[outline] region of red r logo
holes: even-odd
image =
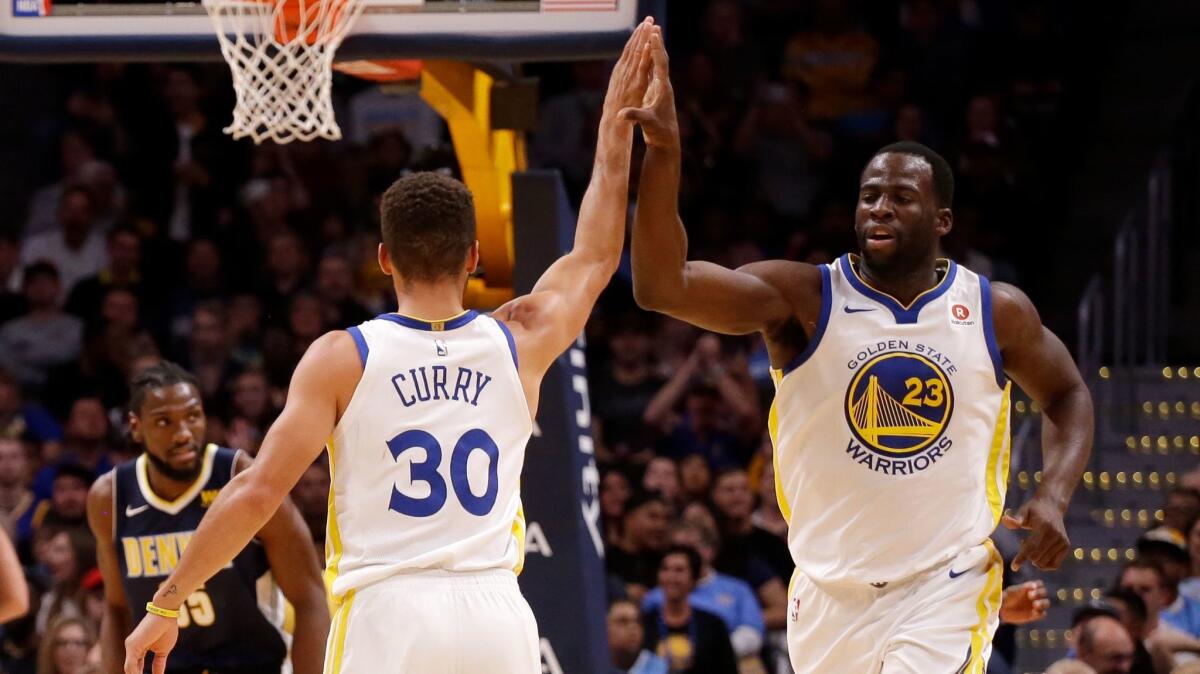
[[[958,320],[963,321],[967,319],[970,314],[968,308],[961,304],[955,304],[952,308],[952,315]]]

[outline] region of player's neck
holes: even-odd
[[[397,314],[425,320],[444,320],[463,313],[463,286],[456,278],[442,282],[426,283],[406,283],[396,288],[397,300]]]
[[[887,294],[906,305],[910,304],[916,297],[936,286],[940,279],[936,257],[931,255],[928,259],[907,269],[900,269],[884,271],[872,269],[864,258],[859,257],[858,270],[861,277],[874,289]]]
[[[691,608],[687,596],[685,596],[674,600],[668,599],[664,601],[663,608],[663,620],[670,626],[676,626],[684,624],[690,620],[691,616]]]
[[[179,498],[199,479],[199,474],[195,479],[184,481],[175,480],[160,473],[153,465],[149,464],[146,470],[150,489],[154,495],[165,501],[174,501]]]

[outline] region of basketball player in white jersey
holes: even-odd
[[[944,159],[918,144],[896,144],[877,152],[862,173],[855,223],[859,252],[822,267],[783,260],[754,263],[736,270],[686,259],[687,240],[676,207],[680,174],[680,145],[673,101],[662,44],[652,37],[657,96],[644,108],[625,113],[641,124],[647,145],[633,235],[634,288],[639,304],[713,331],[730,334],[762,333],[771,358],[777,391],[769,422],[774,443],[778,501],[789,524],[789,547],[798,568],[789,587],[789,653],[797,674],[943,674],[984,671],[1001,601],[1002,562],[988,538],[998,523],[1032,530],[1012,562],[1015,568],[1027,560],[1042,569],[1056,569],[1069,547],[1063,516],[1090,452],[1093,421],[1091,399],[1063,343],[1043,327],[1029,298],[1012,286],[994,283],[938,255],[939,239],[952,229],[953,176]],[[1008,469],[1010,377],[1044,409],[1044,478],[1035,496],[1011,517],[1003,514]]]
[[[595,302],[617,268],[623,244],[633,126],[617,114],[624,108],[642,105],[650,74],[647,40],[659,30],[648,21],[636,29],[613,72],[603,110],[591,183],[581,206],[573,250],[550,266],[529,295],[514,299],[489,317],[462,309],[462,293],[479,257],[471,195],[460,182],[433,173],[415,174],[398,180],[382,197],[380,267],[393,278],[399,311],[320,338],[309,348],[293,375],[285,408],[268,433],[255,463],[222,489],[173,572],[150,603],[147,616],[127,640],[125,672],[138,674],[149,650],[156,674],[177,638],[176,622],[168,618],[188,595],[224,566],[259,530],[328,441],[331,473],[327,573],[337,608],[324,660],[328,674],[492,672],[538,674],[541,669],[536,623],[515,581],[524,553],[524,521],[519,494],[520,474],[544,372],[578,337]]]

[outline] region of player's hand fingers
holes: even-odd
[[[127,645],[124,667],[124,674],[141,674],[144,669],[144,661],[142,655],[130,650]]]
[[[1014,557],[1010,564],[1011,570],[1015,572],[1019,571],[1021,567],[1027,559],[1027,555],[1023,546]]]
[[[1043,582],[1039,580],[1037,581],[1030,581],[1024,584],[1024,588],[1027,596],[1031,601],[1037,602],[1048,598],[1048,592]]]
[[[662,36],[661,28],[654,26],[649,37],[653,67],[654,76],[664,81],[669,79],[669,59]]]
[[[167,656],[167,652],[156,652],[155,655],[152,667],[152,674],[166,674]]]
[[[1026,527],[1026,525],[1023,519],[1019,519],[1009,514],[1003,514],[1001,523],[1007,528],[1013,530]]]
[[[1042,599],[1035,601],[1033,605],[1036,615],[1040,617],[1044,617],[1050,605],[1049,599]]]
[[[650,110],[643,108],[631,108],[623,108],[618,114],[619,119],[641,123],[649,123],[657,120],[656,115]]]

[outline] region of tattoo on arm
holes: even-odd
[[[165,590],[164,594],[167,596],[173,596],[178,594],[177,586],[173,583],[170,587]]]

